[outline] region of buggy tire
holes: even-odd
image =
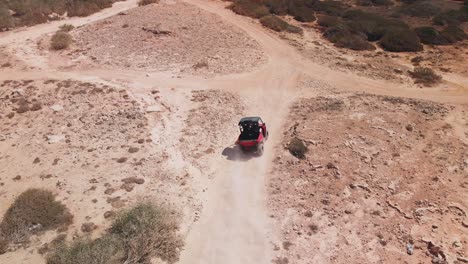
[[[262,156],[264,151],[264,145],[262,144],[261,143],[258,147],[257,152],[258,156]]]

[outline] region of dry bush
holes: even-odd
[[[75,27],[73,25],[69,24],[64,24],[60,26],[59,29],[60,31],[64,32],[68,32],[72,31]]]
[[[51,41],[51,45],[52,49],[56,50],[60,50],[68,48],[72,41],[72,36],[66,32],[58,31],[52,36]]]
[[[8,1],[4,1],[0,4],[4,6],[7,10],[10,9],[15,12],[14,18],[15,26],[28,26],[49,21],[55,19],[61,19],[57,16],[50,16],[54,14],[63,15],[66,11],[69,16],[86,16],[96,12],[104,8],[110,7],[115,0],[10,0]],[[0,7],[0,21],[2,16],[1,6]]]
[[[413,72],[409,72],[411,77],[415,79],[415,83],[419,83],[424,85],[426,86],[430,86],[438,83],[442,80],[441,76],[436,74],[432,69],[423,67],[416,67]]]
[[[17,197],[13,203],[6,212],[0,225],[0,234],[3,239],[10,243],[19,243],[26,242],[31,234],[36,232],[55,229],[61,227],[65,227],[71,224],[73,217],[65,206],[61,203],[55,200],[55,196],[50,191],[39,189],[28,189]]]
[[[262,25],[275,31],[280,32],[284,31],[292,33],[300,34],[302,33],[302,29],[298,27],[291,25],[285,21],[278,17],[274,15],[269,15],[261,18],[260,21]]]
[[[339,22],[338,17],[334,16],[322,15],[318,17],[317,23],[321,26],[325,27],[329,27],[336,26]]]
[[[4,30],[8,30],[8,29],[13,27],[14,26],[13,19],[9,12],[8,8],[0,3],[0,32]]]
[[[308,149],[304,142],[300,139],[296,137],[295,137],[293,138],[292,138],[287,147],[291,154],[298,158],[303,159],[305,158],[305,155],[308,150]]]
[[[464,31],[464,30],[459,27],[455,25],[450,25],[445,28],[445,29],[441,31],[440,35],[448,42],[446,43],[455,43],[459,41],[463,41],[463,40],[467,39],[467,35]]]
[[[387,30],[387,31],[380,41],[380,44],[385,50],[395,52],[411,52],[422,51],[423,49],[419,38],[415,32],[411,30],[407,29],[397,28],[392,28]]]
[[[254,18],[260,18],[269,15],[270,13],[267,7],[256,2],[255,2],[248,0],[236,0],[228,7],[236,13],[240,15],[246,16]]]
[[[339,47],[352,49],[355,50],[373,50],[376,48],[372,44],[368,43],[366,39],[362,35],[358,35],[350,31],[345,25],[339,24],[338,25],[327,29],[324,33],[324,37]]]
[[[207,62],[206,61],[203,61],[199,62],[193,65],[193,68],[197,70],[203,68],[209,68],[209,66]]]
[[[7,252],[8,248],[8,244],[7,240],[3,238],[0,235],[0,255],[5,254]]]
[[[116,236],[123,242],[125,250],[125,263],[143,263],[153,257],[157,257],[169,263],[175,263],[179,258],[179,249],[183,246],[183,242],[177,233],[178,227],[174,213],[166,208],[148,203],[142,203],[128,211],[117,216],[112,225],[109,233]]]
[[[141,0],[138,2],[138,6],[143,6],[152,4],[159,3],[159,0]]]
[[[95,240],[80,240],[76,241],[70,245],[64,245],[58,248],[51,254],[47,258],[47,264],[113,264],[124,263],[129,264],[146,263],[150,263],[150,259],[156,257],[168,263],[175,263],[179,258],[179,251],[183,245],[183,241],[177,233],[178,227],[174,213],[169,209],[149,203],[141,203],[131,209],[120,214],[114,219],[110,229],[103,237]]]
[[[110,236],[103,236],[105,237],[90,241],[92,240],[80,239],[75,241],[70,245],[63,244],[57,247],[54,253],[49,255],[46,262],[48,264],[120,264],[123,256],[123,246],[118,238]]]
[[[426,44],[435,45],[441,45],[448,44],[448,43],[447,39],[438,32],[435,28],[426,26],[424,27],[419,27],[414,29],[420,39],[422,43]]]

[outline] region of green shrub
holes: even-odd
[[[325,27],[329,27],[336,26],[339,22],[338,17],[334,16],[324,15],[322,15],[318,17],[317,23],[321,26]]]
[[[330,15],[337,16],[341,16],[345,13],[346,9],[346,6],[340,1],[327,0],[323,1],[320,1],[316,3],[313,7],[317,12]]]
[[[265,0],[263,3],[269,10],[270,13],[278,15],[287,15],[288,13],[288,8],[290,1],[284,0]]]
[[[302,22],[312,22],[316,20],[316,18],[314,14],[314,10],[311,8],[305,6],[301,6],[297,7],[291,8],[289,10],[289,14],[293,16],[295,20]]]
[[[436,25],[460,25],[461,23],[468,22],[468,6],[463,5],[459,10],[449,10],[439,14],[433,18],[433,23]]]
[[[302,29],[295,26],[291,25],[285,21],[278,17],[274,15],[269,15],[261,18],[260,21],[262,25],[271,29],[275,31],[280,32],[284,31],[292,33],[298,33],[298,34],[302,33]]]
[[[364,36],[351,32],[347,26],[343,24],[337,24],[339,25],[328,28],[324,33],[324,37],[339,47],[352,49],[353,50],[373,50],[376,48],[372,44],[368,43]]]
[[[248,0],[236,0],[228,7],[236,13],[240,15],[246,16],[254,18],[260,18],[269,15],[270,13],[267,7],[252,1]]]
[[[305,145],[303,141],[296,137],[295,137],[293,138],[292,138],[288,145],[288,149],[292,155],[293,155],[298,158],[303,159],[305,158],[305,155],[308,150],[307,146]]]
[[[458,41],[461,41],[467,38],[467,36],[464,31],[457,26],[455,25],[450,25],[445,28],[445,29],[441,31],[440,35],[449,43],[454,43]]]
[[[358,5],[363,6],[388,6],[393,5],[393,2],[389,0],[358,0],[357,3]]]
[[[139,6],[143,6],[152,4],[157,3],[160,1],[158,0],[139,0],[138,5]]]
[[[378,15],[366,12],[359,10],[348,10],[343,16],[347,21],[348,28],[353,32],[358,33],[362,33],[366,35],[369,41],[375,41],[380,40],[387,31],[391,29],[398,28],[406,29],[409,28],[407,24],[400,20],[392,19],[388,19]]]
[[[75,27],[73,25],[69,24],[64,24],[60,26],[59,29],[59,30],[64,32],[68,32],[72,31]]]
[[[443,45],[448,44],[448,42],[435,28],[431,27],[419,27],[414,29],[416,33],[420,39],[422,43],[426,44],[437,45]]]
[[[399,8],[398,12],[399,12],[406,15],[414,17],[421,17],[428,18],[437,15],[441,12],[439,7],[436,6],[428,1],[417,1],[419,2],[415,2],[408,5],[403,5],[403,6]]]
[[[60,50],[68,48],[72,41],[72,36],[66,32],[58,31],[52,36],[51,41],[51,45],[52,49],[56,50]]]
[[[385,50],[395,52],[414,52],[424,50],[417,35],[413,30],[398,28],[393,28],[386,31],[385,35],[381,38],[380,44]]]
[[[105,8],[111,7],[113,2],[113,0],[69,0],[64,2],[66,2],[66,9],[69,16],[77,16],[81,17],[88,16]]]
[[[410,72],[410,76],[414,79],[415,79],[415,83],[420,83],[426,86],[430,86],[440,82],[442,78],[442,77],[436,74],[432,69],[428,68],[421,67],[417,67],[413,70],[415,71]]]
[[[10,243],[22,243],[27,241],[30,235],[35,232],[55,229],[61,227],[65,227],[71,224],[73,218],[66,207],[61,203],[55,200],[55,196],[50,191],[39,189],[28,189],[17,197],[13,203],[6,212],[0,225],[0,238]]]

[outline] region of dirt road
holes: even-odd
[[[340,89],[352,91],[365,91],[371,93],[429,99],[436,101],[459,103],[468,103],[468,98],[464,90],[444,91],[440,89],[427,90],[423,93],[418,89],[370,79],[332,70],[304,59],[290,46],[273,33],[266,30],[259,25],[226,9],[224,3],[220,2],[197,0],[186,0],[187,3],[192,4],[206,11],[219,15],[223,20],[239,27],[259,43],[268,56],[269,62],[252,72],[221,76],[209,79],[205,79],[194,77],[176,78],[166,73],[152,73],[149,77],[143,72],[126,70],[114,71],[100,70],[78,71],[61,71],[51,68],[26,39],[35,39],[45,34],[55,31],[63,22],[54,22],[0,35],[0,45],[4,45],[14,51],[23,62],[39,69],[22,72],[11,70],[4,71],[0,79],[39,79],[44,78],[71,79],[112,83],[125,83],[140,89],[129,91],[136,96],[155,86],[161,86],[185,89],[221,89],[240,94],[248,106],[247,115],[260,116],[267,122],[271,137],[266,145],[265,156],[244,160],[230,150],[232,146],[226,146],[228,153],[213,159],[211,165],[216,174],[213,181],[208,182],[207,192],[203,194],[204,208],[198,222],[194,224],[188,234],[186,245],[181,257],[181,263],[227,264],[244,263],[269,263],[272,259],[270,242],[275,240],[275,234],[269,226],[266,198],[265,184],[275,148],[281,140],[282,125],[291,102],[300,95],[312,95],[317,91],[297,89],[299,81],[306,76]],[[66,22],[75,25],[84,25],[113,15],[136,6],[136,0],[115,3],[113,7],[87,18],[75,18]],[[460,116],[451,116],[451,121],[456,124]],[[220,129],[231,124],[215,124]]]

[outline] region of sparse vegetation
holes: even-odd
[[[69,245],[65,245],[58,248],[47,259],[47,264],[91,264],[126,263],[130,264],[143,263],[149,263],[150,258],[157,257],[168,263],[173,263],[177,261],[179,257],[179,251],[183,244],[182,239],[177,235],[178,226],[176,222],[174,213],[170,210],[164,207],[148,203],[142,203],[129,210],[122,213],[115,218],[108,232],[101,238],[94,240],[79,240]]]
[[[138,6],[143,6],[152,4],[157,3],[160,1],[158,0],[141,0],[138,2]]]
[[[67,33],[62,31],[58,31],[52,36],[51,41],[51,48],[55,50],[60,50],[68,48],[72,41],[72,37],[71,35]]]
[[[270,14],[270,13],[267,7],[261,4],[248,0],[236,0],[228,7],[236,13],[242,15],[254,18],[261,18]]]
[[[73,25],[69,24],[64,24],[60,26],[59,29],[59,30],[64,32],[68,32],[72,31],[75,27]]]
[[[17,197],[13,203],[6,212],[0,225],[0,240],[6,241],[5,243],[26,243],[30,235],[37,232],[55,229],[61,227],[66,227],[71,224],[73,218],[66,207],[61,203],[55,200],[55,196],[50,191],[39,189],[29,189]]]
[[[104,8],[110,7],[115,0],[11,0],[9,1],[3,1],[0,4],[0,29],[6,29],[19,26],[28,26],[41,23],[44,23],[50,20],[56,20],[66,13],[70,16],[87,16]],[[9,12],[10,9],[12,13]]]
[[[302,33],[302,29],[298,27],[291,25],[277,16],[275,15],[269,15],[261,18],[260,21],[262,25],[275,31],[280,32],[286,31],[287,32],[300,34]]]
[[[321,15],[320,17],[319,15],[317,22],[320,26],[327,27],[332,27],[337,25],[339,21],[337,16]]]
[[[205,61],[201,61],[193,65],[193,68],[197,70],[200,69],[205,68],[209,68],[209,66],[207,62]]]
[[[430,86],[438,83],[442,80],[441,76],[436,74],[432,69],[423,67],[416,67],[410,74],[413,79],[415,79],[415,83],[419,83],[424,85],[426,86]]]
[[[292,138],[288,145],[288,149],[292,155],[293,155],[296,157],[301,159],[305,158],[305,155],[308,150],[308,149],[304,142],[300,139],[296,137],[295,137],[293,138]]]

